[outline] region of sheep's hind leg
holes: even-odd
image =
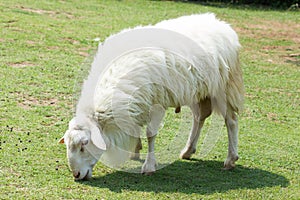
[[[142,143],[140,138],[138,138],[138,142],[135,148],[135,149],[134,153],[131,154],[130,159],[135,160],[139,160],[140,158],[140,150],[142,150]]]
[[[237,161],[239,157],[238,156],[238,120],[237,115],[231,110],[233,109],[228,108],[225,118],[225,123],[227,128],[228,136],[228,154],[227,158],[224,163],[224,169],[227,170],[233,169],[235,166],[235,161]]]
[[[148,175],[152,175],[156,170],[156,165],[157,165],[155,157],[154,148],[155,138],[159,128],[161,122],[164,116],[165,112],[165,111],[161,106],[157,105],[154,105],[150,111],[150,123],[148,124],[146,132],[148,141],[148,151],[146,159],[142,167],[142,171],[141,169],[142,174]]]
[[[211,106],[211,102],[209,98],[200,101],[200,103],[195,104],[191,106],[191,108],[193,115],[193,126],[186,144],[185,148],[181,151],[180,158],[185,159],[190,159],[192,155],[196,152],[196,148],[200,133],[206,118],[209,117],[212,111]]]

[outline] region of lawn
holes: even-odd
[[[0,199],[296,199],[300,199],[300,122],[300,83],[300,18],[299,12],[282,11],[241,6],[234,7],[222,4],[212,5],[188,2],[127,0],[121,1],[54,1],[14,0],[8,1],[0,0],[0,160]],[[156,23],[161,20],[189,14],[213,12],[221,19],[230,23],[239,35],[243,48],[240,54],[244,76],[246,91],[245,110],[240,116],[239,154],[240,158],[234,171],[225,171],[221,169],[227,153],[227,136],[224,132],[211,152],[205,156],[197,154],[189,161],[178,160],[157,172],[152,176],[144,176],[134,173],[128,173],[108,168],[100,163],[96,164],[93,180],[75,183],[67,165],[65,146],[56,143],[62,137],[73,114],[74,103],[78,95],[79,85],[86,73],[86,69],[98,44],[97,37],[102,41],[108,36],[125,28]],[[176,122],[173,126],[171,118],[166,120],[162,134],[177,129]]]

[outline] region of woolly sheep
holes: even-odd
[[[224,117],[228,133],[228,156],[224,163],[224,169],[231,169],[235,167],[235,162],[238,158],[238,121],[237,114],[242,110],[243,104],[244,88],[238,53],[240,46],[237,35],[230,25],[215,18],[214,14],[208,13],[181,17],[160,22],[152,27],[169,30],[179,33],[195,41],[201,48],[202,52],[194,52],[193,60],[195,64],[192,66],[186,59],[162,49],[158,50],[147,50],[132,52],[116,60],[110,65],[99,82],[95,82],[92,71],[84,83],[82,93],[76,108],[76,114],[69,124],[68,130],[59,142],[66,144],[68,161],[75,180],[87,179],[92,176],[92,170],[97,161],[101,159],[111,166],[117,165],[124,162],[130,157],[138,158],[140,148],[141,150],[140,133],[141,128],[147,124],[146,134],[148,141],[148,153],[141,170],[143,174],[152,174],[155,170],[156,163],[154,151],[154,141],[160,123],[164,116],[165,110],[169,107],[176,107],[176,112],[180,112],[180,107],[189,106],[193,114],[193,125],[185,147],[179,156],[183,159],[190,159],[195,151],[200,132],[206,118],[214,111],[220,114]],[[96,100],[95,105],[90,105],[90,99],[93,94]],[[102,52],[98,52],[92,66],[97,65],[97,56]],[[90,87],[94,87],[95,93],[89,94]]]

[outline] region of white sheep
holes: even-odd
[[[164,116],[165,110],[169,107],[174,107],[178,113],[181,106],[189,106],[193,114],[193,126],[185,147],[181,152],[180,157],[188,160],[195,151],[200,132],[206,118],[214,111],[220,114],[224,117],[228,132],[228,155],[224,165],[225,169],[235,168],[235,162],[238,158],[237,146],[238,142],[238,120],[236,114],[242,110],[244,91],[242,75],[238,55],[240,46],[237,35],[230,25],[215,18],[214,14],[203,14],[199,15],[184,16],[176,19],[163,21],[151,27],[164,29],[179,33],[189,38],[199,45],[200,51],[192,54],[192,64],[184,58],[165,49],[147,49],[131,52],[110,63],[109,68],[101,75],[101,79],[97,80],[97,65],[99,61],[97,58],[101,51],[97,53],[89,76],[84,84],[81,96],[77,106],[76,115],[69,124],[69,128],[59,143],[65,143],[67,147],[67,155],[70,167],[76,180],[91,178],[93,167],[99,159],[112,166],[117,165],[127,160],[129,156],[138,157],[141,148],[140,131],[143,126],[147,124],[148,154],[140,172],[147,174],[155,172],[156,163],[154,151],[154,141],[160,123]],[[184,43],[179,48],[190,49]]]

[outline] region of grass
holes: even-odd
[[[299,85],[300,69],[299,45],[300,25],[298,12],[263,10],[241,7],[218,6],[168,1],[36,1],[0,0],[0,7],[0,125],[0,199],[282,199],[299,199],[300,175],[299,118],[300,114]],[[245,111],[240,117],[240,158],[234,171],[222,171],[221,167],[226,155],[227,144],[226,133],[223,134],[213,150],[204,158],[197,154],[192,161],[177,160],[151,177],[117,171],[97,163],[93,180],[85,182],[74,182],[67,166],[65,147],[57,144],[58,139],[63,135],[73,114],[74,84],[80,82],[83,76],[80,70],[91,52],[97,47],[94,37],[104,39],[111,34],[125,28],[154,23],[164,19],[200,12],[215,12],[220,19],[230,22],[239,35],[242,45],[241,58],[247,92],[246,97]],[[165,128],[176,129],[176,124]]]

